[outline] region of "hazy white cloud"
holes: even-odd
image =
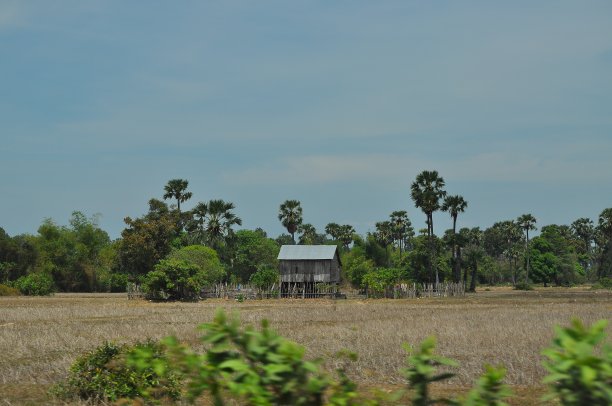
[[[21,2],[16,0],[7,0],[0,3],[0,29],[5,28],[22,26],[25,22],[24,10]]]
[[[522,155],[512,152],[493,152],[475,154],[471,156],[458,159],[436,160],[427,160],[407,155],[380,154],[332,155],[316,155],[287,157],[277,161],[225,174],[227,181],[239,184],[283,185],[290,184],[323,184],[341,182],[361,181],[365,185],[372,182],[383,183],[410,180],[423,170],[436,170],[448,181],[551,182],[573,182],[589,180],[606,179],[612,168],[612,163],[606,160],[581,160],[569,165],[566,160],[555,157],[540,157],[533,155]]]

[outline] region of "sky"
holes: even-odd
[[[437,170],[445,181],[448,194],[460,194],[469,202],[466,212],[459,217],[458,227],[482,227],[531,212],[539,224],[569,224],[580,216],[595,219],[612,200],[612,1],[326,1],[182,1],[0,0],[0,226],[10,235],[35,232],[45,217],[65,225],[73,211],[100,215],[100,226],[114,238],[119,238],[126,216],[137,217],[147,212],[149,198],[162,198],[164,185],[172,178],[188,179],[193,198],[181,206],[188,209],[198,202],[219,198],[233,202],[245,228],[263,227],[272,237],[284,232],[277,218],[279,204],[288,199],[301,200],[305,220],[321,231],[328,222],[352,225],[363,234],[395,210],[406,210],[416,229],[425,227],[425,217],[410,199],[410,185],[421,170]],[[451,225],[449,213],[435,213],[434,226],[438,234]]]

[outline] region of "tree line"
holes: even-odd
[[[124,291],[128,281],[142,282],[149,276],[148,283],[173,283],[173,279],[183,275],[186,286],[190,283],[210,284],[223,281],[227,282],[269,284],[276,280],[278,252],[282,244],[334,244],[339,247],[343,269],[343,283],[359,289],[373,289],[404,282],[433,282],[450,281],[464,284],[471,291],[479,284],[500,284],[527,285],[531,283],[566,285],[603,280],[612,277],[612,208],[604,209],[596,221],[582,217],[567,225],[550,224],[542,227],[538,236],[530,238],[530,232],[537,230],[537,219],[531,214],[524,214],[515,219],[502,220],[485,229],[460,227],[460,215],[468,209],[468,201],[460,195],[447,195],[445,180],[435,171],[424,171],[417,175],[410,189],[412,202],[425,216],[425,228],[415,230],[406,210],[395,210],[376,224],[373,231],[359,236],[352,225],[329,222],[321,232],[304,220],[304,212],[299,200],[287,200],[279,205],[278,219],[287,232],[271,239],[263,229],[236,229],[243,224],[233,203],[218,199],[197,202],[187,211],[184,205],[193,198],[187,179],[172,179],[165,185],[161,199],[150,198],[147,213],[137,218],[126,217],[121,237],[113,241],[100,227],[98,216],[89,217],[78,211],[73,212],[68,225],[62,226],[49,219],[44,220],[35,235],[25,234],[11,237],[0,227],[0,283],[34,293],[41,283],[59,291]],[[440,211],[448,213],[452,221],[452,228],[438,235],[434,232],[434,214]]]

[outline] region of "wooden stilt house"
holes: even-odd
[[[338,286],[340,279],[341,264],[337,246],[333,245],[283,245],[278,256],[280,273],[281,291],[281,297],[317,297],[334,296],[338,291]]]

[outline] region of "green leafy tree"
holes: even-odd
[[[535,225],[536,223],[536,219],[533,215],[529,214],[525,214],[520,216],[517,220],[518,225],[525,233],[525,256],[526,268],[525,283],[528,284],[529,282],[529,268],[530,264],[529,247],[529,231],[537,229]]]
[[[279,235],[275,240],[276,242],[279,246],[286,245],[291,245],[293,244],[293,240],[291,235],[283,233],[284,234]]]
[[[377,268],[369,271],[362,278],[362,284],[368,288],[368,294],[374,297],[378,296],[379,297],[384,296],[385,290],[390,287],[407,279],[407,275],[405,270],[397,268]]]
[[[56,290],[52,276],[42,272],[35,272],[21,277],[14,282],[14,285],[22,294],[30,296],[46,296],[51,294]]]
[[[278,218],[291,236],[293,244],[296,244],[295,237],[295,233],[300,225],[301,225],[303,220],[302,215],[302,208],[300,202],[297,200],[287,200],[281,204],[279,210]]]
[[[224,278],[226,274],[225,270],[220,261],[217,253],[211,248],[199,245],[190,245],[171,252],[166,259],[184,261],[190,264],[197,266],[202,274],[206,285],[213,284],[219,282]]]
[[[453,278],[455,283],[459,283],[461,274],[460,262],[458,259],[458,254],[457,252],[459,248],[455,242],[456,226],[457,220],[459,213],[463,213],[468,206],[468,202],[461,196],[458,195],[446,196],[440,210],[449,212],[453,222],[452,234],[453,248],[452,246],[453,269]]]
[[[440,200],[446,196],[446,192],[443,189],[445,185],[444,179],[440,177],[437,171],[422,171],[416,178],[411,187],[411,195],[416,207],[421,209],[426,216],[427,231],[427,235],[429,239],[429,255],[428,268],[430,276],[435,273],[435,282],[439,283],[438,269],[433,270],[434,260],[434,242],[433,213],[440,209]]]
[[[248,230],[240,230],[236,232],[235,249],[235,255],[232,264],[231,273],[243,282],[247,282],[250,278],[258,269],[267,268],[278,269],[278,263],[277,259],[280,247],[275,241],[256,231]]]
[[[155,199],[150,199],[149,204],[150,208],[149,213],[141,218],[133,219],[126,217],[125,222],[127,226],[121,233],[122,238],[117,248],[117,268],[122,272],[134,277],[144,275],[153,270],[154,266],[168,255],[173,248],[172,244],[179,234],[176,218],[168,209],[166,204]]]
[[[532,260],[531,274],[534,281],[544,283],[545,287],[549,283],[553,283],[557,285],[571,285],[577,283],[582,282],[585,274],[584,268],[580,264],[579,257],[575,250],[578,245],[566,226],[561,226],[552,224],[542,227],[540,236],[533,238],[531,242],[531,249],[530,256]]]
[[[207,274],[198,266],[183,260],[171,259],[163,259],[155,267],[153,271],[149,272],[143,279],[143,289],[149,298],[157,300],[183,300],[190,301],[197,300],[201,291],[207,284]]]
[[[277,268],[263,267],[252,274],[249,279],[249,283],[258,288],[262,290],[268,290],[272,288],[275,284],[278,285],[280,278],[280,273]]]
[[[374,262],[366,257],[365,249],[361,246],[355,246],[351,251],[346,251],[342,254],[342,262],[343,266],[342,268],[343,276],[350,282],[352,286],[360,288],[365,287],[363,281],[363,277],[374,270],[375,266]]]

